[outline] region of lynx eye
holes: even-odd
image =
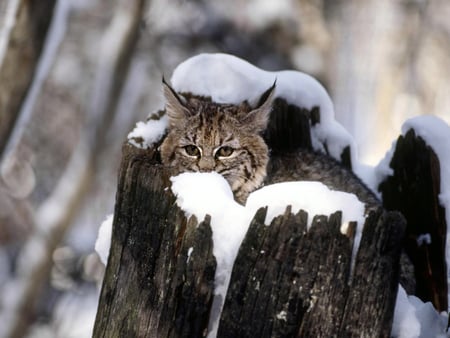
[[[195,157],[199,157],[201,154],[200,150],[197,146],[193,145],[188,145],[184,147],[184,149],[187,155],[190,156]]]
[[[234,150],[232,147],[228,146],[223,146],[218,149],[215,154],[215,157],[229,157],[233,154]]]

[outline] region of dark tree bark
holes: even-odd
[[[329,217],[321,216],[316,217],[310,230],[306,231],[307,214],[301,211],[294,216],[288,208],[285,214],[275,219],[269,227],[264,225],[265,209],[260,209],[254,218],[237,256],[220,322],[218,337],[355,337],[366,336],[389,337],[398,283],[400,249],[403,233],[403,219],[398,213],[373,212],[367,219],[353,274],[350,274],[354,226],[347,237],[339,232],[340,212]],[[145,151],[126,145],[121,167],[113,228],[112,244],[100,298],[94,333],[94,337],[202,337],[206,335],[213,295],[215,262],[212,252],[211,230],[208,217],[198,225],[195,219],[186,220],[183,212],[178,209],[168,186],[170,173],[160,165],[159,154],[155,149]]]
[[[313,151],[310,127],[320,123],[321,119],[319,107],[314,107],[310,110],[304,108],[300,108],[295,105],[291,104],[284,99],[280,98],[276,98],[273,104],[273,108],[267,128],[264,134],[264,138],[270,149],[276,153],[289,153],[301,149],[305,149],[309,151]],[[350,146],[347,146],[341,155],[340,162],[347,169],[352,170],[351,156],[350,151]],[[324,144],[325,151],[328,152],[327,144]]]
[[[10,38],[6,47],[4,58],[0,63],[0,155],[3,151],[17,117],[22,104],[33,78],[37,63],[39,59],[50,23],[55,3],[55,0],[28,1],[22,0],[19,4],[15,19],[16,19],[10,33]]]
[[[353,276],[350,275],[351,264],[352,236],[348,237],[340,233],[340,213],[335,213],[328,218],[323,216],[315,217],[310,230],[306,232],[307,213],[301,211],[295,216],[288,209],[286,214],[275,219],[269,227],[264,225],[265,214],[260,211],[256,216],[243,243],[236,261],[219,328],[219,337],[358,337],[362,336],[389,337],[397,290],[399,266],[398,259],[400,251],[399,242],[402,238],[403,220],[399,214],[378,212],[371,214],[366,223],[360,250],[357,256]]]
[[[21,250],[20,255],[28,255],[37,245],[46,249],[40,251],[31,264],[23,257],[19,257],[16,275],[12,281],[16,286],[18,295],[10,302],[6,313],[10,313],[13,320],[2,323],[2,328],[8,338],[23,337],[35,319],[35,306],[42,294],[41,290],[48,281],[53,262],[52,254],[56,248],[60,244],[78,211],[85,195],[94,177],[93,173],[98,166],[102,147],[105,143],[106,136],[105,129],[108,129],[116,111],[117,99],[122,89],[136,43],[146,0],[138,0],[134,1],[120,0],[116,5],[115,14],[108,28],[104,34],[104,38],[113,35],[115,44],[99,49],[99,66],[94,83],[94,89],[91,93],[93,102],[88,109],[88,115],[89,121],[73,151],[71,159],[54,190],[34,213],[32,230],[36,233],[31,234]],[[20,1],[20,11],[24,11],[25,15],[29,15],[39,17],[50,1]],[[42,214],[48,214],[48,206],[57,203],[61,212],[56,213],[53,217],[41,217]],[[36,25],[26,22],[30,27],[26,25],[22,28],[30,29],[34,35],[40,30]],[[0,85],[0,102],[2,97]],[[50,19],[48,12],[46,19]]]
[[[382,193],[384,206],[389,210],[398,210],[404,215],[407,221],[407,227],[404,246],[406,251],[415,267],[416,285],[416,295],[424,301],[431,301],[438,311],[448,311],[447,270],[445,257],[446,231],[445,210],[440,204],[439,198],[440,190],[440,170],[439,159],[431,148],[411,129],[405,135],[398,138],[390,166],[393,170],[393,175],[388,177],[385,181],[381,183],[379,189]],[[429,239],[418,240],[421,235],[429,236]]]
[[[183,213],[175,204],[175,198],[164,189],[169,185],[168,172],[164,171],[158,163],[155,152],[140,151],[130,146],[125,146],[124,157],[119,177],[120,181],[115,212],[111,250],[102,290],[102,294],[93,337],[200,337],[206,329],[212,297],[215,268],[215,260],[212,254],[212,240],[209,219],[205,219],[198,227],[195,219],[186,220]],[[188,250],[191,246],[196,248],[188,259]]]

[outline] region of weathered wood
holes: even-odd
[[[416,136],[414,130],[410,129],[405,135],[398,138],[390,166],[393,170],[393,175],[388,177],[379,186],[383,199],[383,205],[389,210],[398,210],[404,215],[407,221],[407,227],[404,246],[406,251],[415,267],[416,283],[416,295],[424,301],[431,301],[438,311],[447,311],[448,307],[447,294],[447,268],[445,258],[446,232],[445,210],[440,204],[439,198],[440,190],[440,170],[439,160],[434,152],[421,137]],[[420,235],[428,235],[430,240],[418,241]]]
[[[340,233],[340,212],[329,217],[315,216],[310,229],[306,232],[307,214],[302,211],[295,215],[288,208],[284,214],[274,219],[269,227],[264,225],[265,209],[260,209],[255,216],[240,248],[233,270],[218,330],[218,337],[355,337],[366,336],[387,337],[390,330],[398,279],[398,262],[402,237],[402,219],[398,214],[379,211],[368,216],[361,247],[354,268],[354,276],[350,279],[354,226],[350,226],[349,237]],[[175,204],[174,198],[168,189],[170,172],[160,165],[157,150],[143,151],[130,146],[124,146],[124,156],[121,168],[116,206],[111,250],[101,294],[93,337],[202,337],[206,335],[213,295],[216,263],[212,253],[212,235],[208,216],[199,226],[194,218],[187,220]]]
[[[273,337],[284,336],[288,337],[305,336],[330,336],[338,331],[340,322],[338,318],[344,309],[351,258],[351,244],[349,239],[340,233],[340,212],[329,218],[325,217],[315,217],[311,229],[307,231],[307,214],[302,211],[293,216],[288,208],[285,214],[276,218],[269,227],[264,225],[265,214],[260,211],[256,216],[242,245],[235,264],[218,333],[218,337]],[[330,308],[324,304],[331,303]]]
[[[272,152],[280,154],[292,153],[300,149],[309,151],[313,151],[310,127],[320,123],[321,118],[320,113],[320,108],[316,106],[309,110],[305,108],[301,108],[288,102],[282,98],[276,98],[273,103],[273,107],[267,128],[264,133],[264,139]],[[340,156],[340,162],[343,167],[347,169],[352,169],[350,146],[346,146]],[[323,145],[328,156],[328,144]]]
[[[389,337],[390,335],[397,292],[400,269],[400,257],[404,232],[406,225],[403,216],[397,212],[387,212],[379,210],[370,214],[366,220],[351,282],[350,290],[341,324],[341,330],[338,337]]]
[[[354,275],[350,280],[352,240],[340,233],[340,212],[329,217],[315,217],[310,230],[306,232],[306,214],[301,211],[295,216],[287,212],[275,219],[269,227],[264,225],[265,214],[261,209],[253,221],[236,260],[218,332],[219,337],[389,337],[398,284],[399,260],[404,223],[403,217],[396,213],[373,212],[366,222],[363,239],[354,269]]]
[[[302,109],[294,105],[290,104],[285,100],[277,97],[274,101],[269,123],[264,135],[265,140],[269,147],[275,151],[292,151],[301,148],[312,150],[312,145],[310,131],[310,123],[311,113],[306,109]]]
[[[398,213],[388,213],[379,209],[367,218],[360,250],[353,263],[352,256],[355,226],[351,223],[347,236],[340,233],[341,213],[337,212],[329,217],[315,216],[310,227],[307,231],[307,214],[302,210],[294,216],[288,207],[285,214],[274,219],[269,227],[264,224],[266,209],[260,209],[253,219],[241,246],[234,265],[222,313],[219,320],[218,337],[356,337],[364,336],[389,337],[398,284],[399,262],[404,224],[403,218]],[[194,219],[186,220],[168,189],[170,172],[161,166],[156,146],[148,152],[125,145],[116,205],[112,247],[101,296],[94,333],[94,337],[136,336],[143,337],[201,337],[206,335],[212,302],[215,262],[212,252],[211,230],[208,216],[198,227]],[[309,126],[320,122],[320,112],[316,107],[310,111],[298,108],[277,98],[268,128],[264,136],[276,159],[269,164],[267,184],[286,180],[296,167],[289,156],[285,158],[279,154],[297,153],[297,162],[301,149],[303,162],[308,159],[313,161],[299,179],[328,178],[332,184],[338,175],[345,182],[339,187],[351,184],[353,189],[363,189],[359,196],[375,210],[379,204],[372,195],[364,199],[367,188],[347,171],[351,166],[349,147],[341,156],[348,168],[317,154],[305,155],[313,150]],[[312,174],[318,168],[327,172]]]
[[[186,220],[184,214],[174,203],[174,197],[164,190],[169,185],[168,174],[157,165],[156,153],[140,151],[130,146],[125,146],[123,163],[121,169],[113,229],[111,250],[103,284],[93,337],[200,337],[206,332],[212,296],[215,268],[215,260],[212,254],[211,231],[208,218],[198,226],[195,219]]]

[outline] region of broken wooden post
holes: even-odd
[[[217,337],[265,337],[282,336],[291,337],[312,336],[317,337],[364,336],[389,337],[398,285],[399,258],[403,236],[403,218],[398,214],[380,210],[371,213],[367,219],[352,275],[351,257],[354,231],[345,236],[339,232],[340,212],[328,217],[322,216],[316,217],[310,230],[306,232],[306,213],[302,211],[294,215],[287,210],[285,214],[273,220],[270,226],[264,225],[265,210],[261,208],[255,216],[237,255],[219,325]],[[203,337],[207,335],[214,289],[215,258],[212,253],[213,244],[209,216],[199,223],[193,218],[188,220],[175,203],[175,198],[168,189],[170,172],[161,166],[156,144],[151,150],[143,150],[124,145],[115,211],[111,249],[101,293],[93,337]]]
[[[416,136],[414,130],[410,129],[405,135],[398,138],[393,156],[390,163],[393,173],[381,183],[379,189],[382,194],[384,207],[389,210],[398,210],[406,217],[407,225],[404,247],[414,266],[416,279],[416,295],[425,302],[430,301],[438,311],[448,311],[447,270],[446,257],[445,253],[447,225],[445,219],[445,210],[439,201],[440,187],[440,167],[439,160],[435,153],[420,136]]]
[[[207,323],[213,289],[215,262],[212,252],[211,230],[207,219],[198,226],[194,219],[187,221],[183,213],[175,204],[175,199],[165,189],[168,184],[168,172],[162,169],[156,159],[156,151],[145,151],[126,145],[119,177],[119,183],[110,254],[104,281],[93,337],[190,337],[201,336]],[[194,244],[205,250],[197,250],[187,260],[187,249]]]
[[[399,214],[379,211],[370,215],[366,222],[360,249],[356,260],[353,274],[350,278],[352,239],[340,233],[340,213],[335,213],[328,218],[323,216],[315,217],[310,230],[306,231],[307,214],[301,210],[296,216],[287,210],[286,214],[275,219],[269,227],[264,226],[264,213],[260,211],[256,216],[243,243],[236,261],[219,328],[219,337],[389,337],[398,282],[400,248],[398,244],[402,237],[403,219]]]

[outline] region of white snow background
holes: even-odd
[[[266,225],[277,215],[284,213],[286,206],[291,205],[293,213],[303,208],[308,213],[310,222],[313,216],[319,214],[328,215],[338,210],[343,210],[343,228],[350,221],[357,221],[357,237],[360,237],[364,216],[364,206],[354,195],[330,190],[319,182],[287,182],[264,187],[250,194],[245,207],[236,203],[226,180],[217,173],[185,173],[172,178],[172,191],[177,197],[177,204],[189,216],[194,215],[201,221],[207,213],[211,216],[215,256],[218,264],[215,279],[215,298],[211,318],[208,337],[215,337],[222,301],[225,297],[232,267],[239,247],[254,214],[259,207],[268,206]],[[171,81],[175,90],[209,96],[216,102],[236,104],[246,100],[253,104],[268,87],[277,79],[276,97],[282,97],[292,104],[309,109],[315,106],[320,106],[321,122],[312,128],[313,147],[323,152],[325,143],[332,156],[339,159],[343,149],[350,144],[355,170],[374,191],[383,178],[392,173],[389,164],[396,143],[375,169],[358,165],[355,146],[350,135],[334,118],[334,111],[331,99],[321,84],[309,75],[295,71],[266,72],[234,56],[223,54],[201,54],[185,61],[175,69]],[[447,314],[438,314],[430,303],[424,303],[415,296],[407,296],[403,288],[399,287],[392,331],[392,336],[404,338],[446,337]],[[446,222],[450,225],[450,127],[437,117],[425,116],[407,120],[402,129],[403,133],[412,128],[431,146],[440,159],[441,171],[441,190],[440,199],[442,206],[446,208]],[[129,136],[129,142],[135,146],[146,148],[161,139],[167,127],[167,119],[139,122]],[[101,226],[95,248],[105,264],[109,250],[112,222],[113,217],[109,216]],[[145,140],[141,145],[133,141],[137,136]],[[447,250],[447,263],[450,258]],[[301,198],[308,195],[308,199]]]

